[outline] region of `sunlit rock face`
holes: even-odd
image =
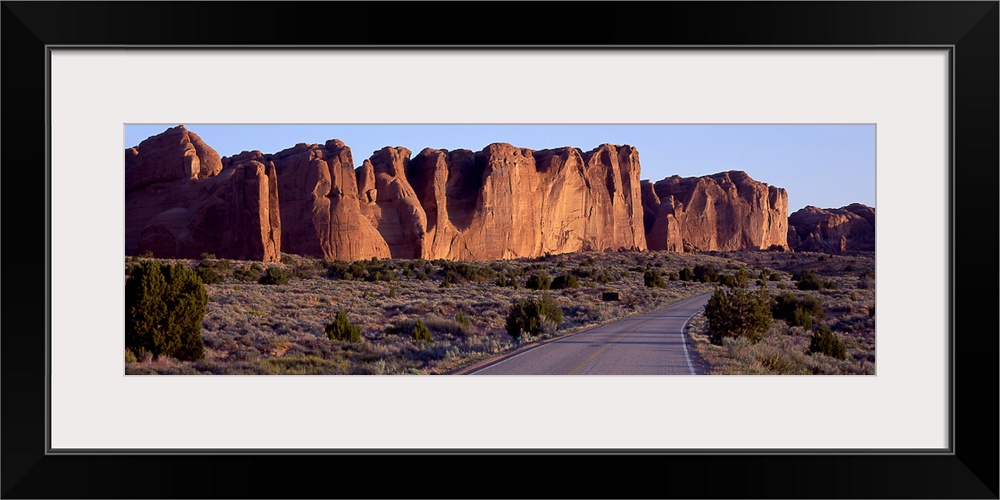
[[[788,199],[787,190],[756,181],[743,171],[730,171],[706,176],[684,178],[674,176],[652,183],[644,180],[641,187],[647,247],[652,250],[685,251],[723,251],[779,248],[787,251],[788,215]]]

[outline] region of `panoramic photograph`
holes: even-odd
[[[875,125],[855,125],[501,125],[175,124],[125,124],[124,129],[124,371],[125,375],[872,375],[876,374],[875,263]]]

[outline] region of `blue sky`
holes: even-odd
[[[875,207],[875,125],[228,125],[184,124],[224,157],[246,150],[259,150],[265,153],[273,153],[300,143],[322,143],[335,137],[350,146],[357,166],[375,151],[385,146],[404,146],[415,154],[424,148],[481,150],[490,143],[503,142],[534,150],[571,146],[587,151],[604,143],[633,145],[640,151],[641,178],[656,181],[672,175],[699,176],[730,170],[743,170],[756,180],[788,189],[790,213],[807,205],[834,208],[857,202]],[[142,140],[177,124],[125,125],[125,147],[137,146]]]

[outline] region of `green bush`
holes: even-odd
[[[548,290],[551,285],[551,278],[545,273],[537,273],[529,277],[525,285],[525,288],[536,290]]]
[[[793,293],[785,292],[774,298],[771,309],[774,318],[784,320],[791,326],[800,326],[808,330],[812,327],[813,319],[820,319],[824,317],[824,313],[823,308],[818,299],[814,297],[805,297],[798,299]]]
[[[269,267],[259,279],[259,284],[274,285],[281,285],[288,284],[289,280],[289,276],[282,268],[276,267]]]
[[[596,274],[595,280],[600,283],[607,284],[613,282],[614,278],[611,272],[608,269],[604,268],[600,272]]]
[[[694,275],[694,280],[704,283],[710,283],[717,282],[719,275],[718,271],[715,267],[707,265],[697,265],[694,269],[693,273]]]
[[[646,270],[643,275],[644,286],[651,287],[666,288],[666,284],[661,274],[655,271],[651,270]]]
[[[685,281],[694,281],[694,273],[689,267],[685,267],[680,270],[679,275],[679,279]]]
[[[346,341],[352,343],[360,342],[361,338],[361,328],[351,323],[347,317],[346,313],[341,309],[336,315],[333,323],[325,325],[325,331],[328,337],[332,340]]]
[[[561,325],[563,314],[561,308],[546,294],[545,296],[538,300],[531,298],[521,300],[516,302],[512,305],[506,318],[506,327],[508,334],[516,339],[521,337],[522,333],[527,333],[531,335],[537,335],[543,332],[550,333],[555,331]]]
[[[421,319],[418,319],[414,325],[413,332],[413,340],[418,341],[424,341],[428,342],[433,341],[433,339],[430,331]]]
[[[766,289],[758,289],[755,293],[745,288],[734,288],[727,291],[717,287],[705,308],[705,313],[710,333],[710,340],[713,344],[721,345],[726,337],[745,337],[754,343],[759,342],[770,326],[772,319],[769,296]]]
[[[125,284],[125,345],[138,359],[148,352],[156,360],[161,354],[184,360],[196,360],[204,358],[204,344],[201,334],[201,325],[207,305],[207,293],[201,280],[196,272],[181,264],[168,265],[155,260],[141,262],[133,268]]]
[[[793,280],[797,280],[797,288],[800,290],[821,290],[827,288],[833,288],[833,283],[829,281],[825,281],[812,271],[810,270],[804,270],[799,274],[793,275]]]
[[[570,274],[565,274],[558,276],[552,281],[551,285],[551,289],[556,289],[579,288],[578,278],[574,275]]]
[[[251,268],[241,266],[234,269],[234,277],[242,281],[258,281],[260,277],[260,272],[256,271]]]
[[[223,276],[219,274],[216,267],[216,263],[208,260],[202,260],[195,269],[196,272],[204,284],[218,284],[223,282],[224,280]]]
[[[454,317],[454,321],[462,327],[468,329],[471,325],[471,319],[460,310],[456,312]]]
[[[846,346],[842,340],[826,326],[820,326],[818,330],[814,330],[809,347],[809,353],[821,353],[842,360],[847,359]]]

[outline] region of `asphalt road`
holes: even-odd
[[[704,294],[682,300],[663,309],[611,323],[519,353],[468,373],[475,375],[694,375],[695,370],[688,355],[683,336],[683,328],[690,317],[703,309],[711,294]]]

